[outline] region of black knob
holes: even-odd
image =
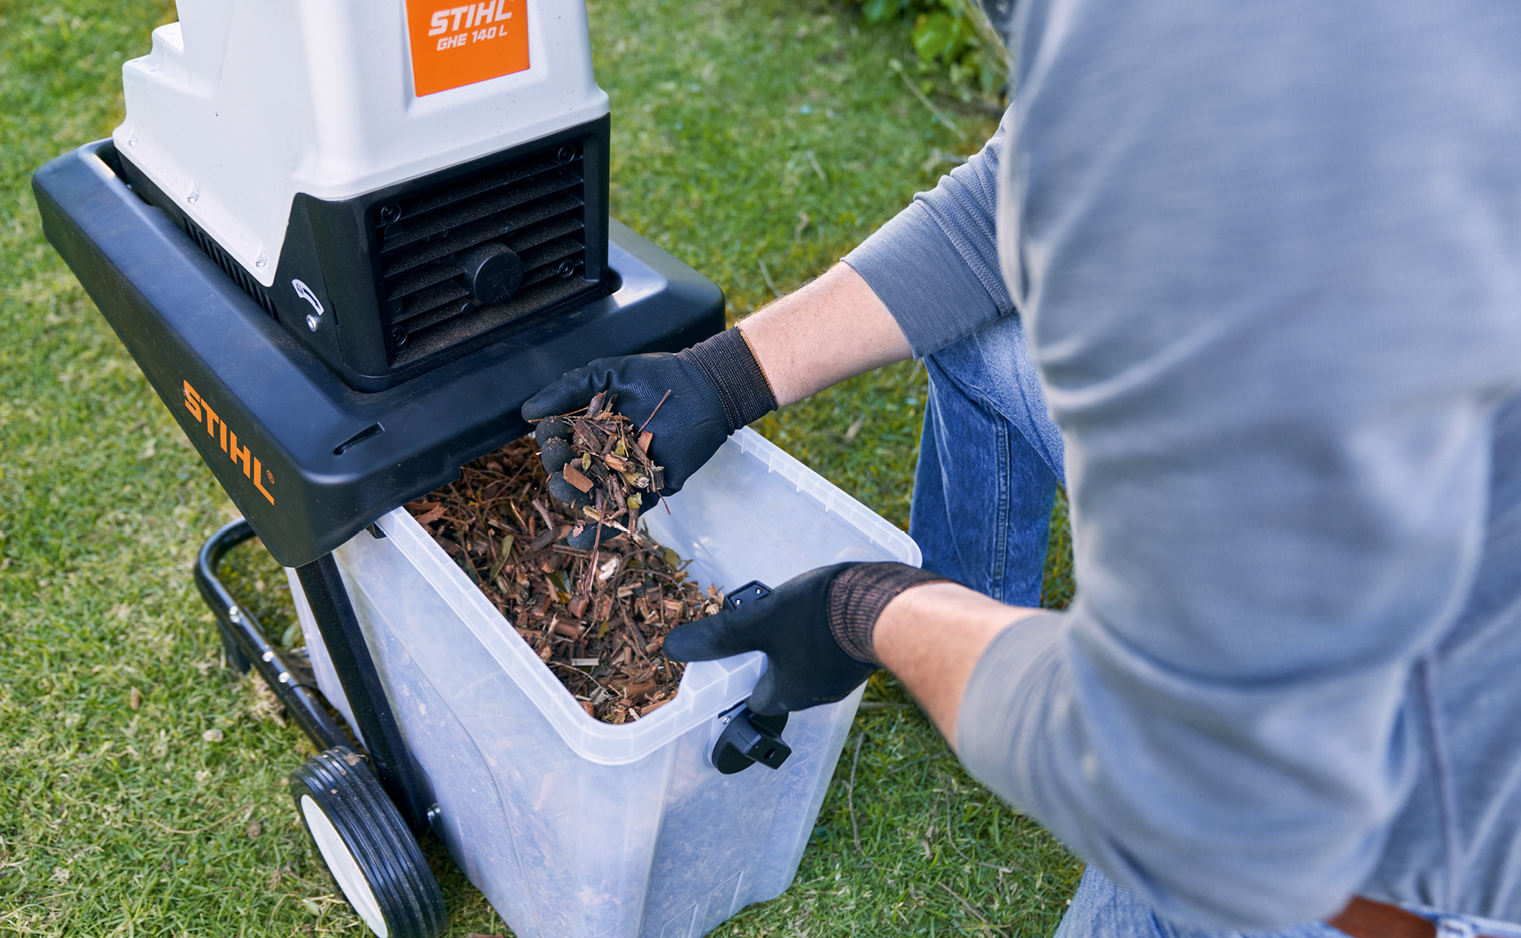
[[[521,286],[523,266],[519,256],[501,243],[489,242],[472,249],[460,258],[467,285],[473,298],[482,305],[491,305],[505,302]]]
[[[725,726],[716,743],[711,758],[714,766],[722,775],[735,774],[757,763],[774,770],[779,768],[791,754],[791,747],[779,737],[787,723],[788,715],[764,716],[754,713],[742,705],[723,715]]]

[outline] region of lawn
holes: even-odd
[[[79,0],[53,5],[0,0],[0,563],[0,935],[319,935],[361,932],[295,817],[284,780],[311,747],[270,705],[267,690],[224,669],[214,629],[188,576],[196,547],[235,512],[90,301],[41,236],[28,175],[57,153],[108,134],[121,117],[120,62],[147,52],[149,29],[174,17],[166,2]],[[861,27],[857,8],[813,0],[595,1],[590,9],[598,79],[613,97],[613,213],[721,284],[739,316],[822,271],[992,132],[988,114],[941,99],[953,129],[910,93],[889,60],[908,59],[904,27]],[[1003,806],[961,770],[940,738],[891,681],[877,678],[857,719],[795,884],[781,899],[749,908],[715,933],[723,936],[995,933],[1037,935],[1051,932],[1082,867],[1037,826]],[[905,524],[924,392],[924,370],[908,363],[861,377],[760,422],[765,433],[895,523]],[[278,569],[255,545],[238,551],[236,584],[276,636],[289,628],[289,604]],[[433,842],[430,847],[451,911],[450,935],[505,933],[506,928]],[[1062,536],[1050,567],[1053,597],[1071,590]]]

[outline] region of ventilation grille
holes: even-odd
[[[278,315],[274,304],[259,283],[212,238],[186,215],[185,222],[187,232],[195,243],[248,295],[270,316],[278,321]]]
[[[524,317],[587,290],[584,221],[583,149],[579,143],[569,143],[487,169],[430,191],[406,196],[376,208],[381,274],[380,297],[394,362],[409,359],[455,344],[509,321]],[[468,291],[459,257],[487,241],[501,243],[516,253],[524,265],[521,285],[507,301],[486,307],[475,302]]]

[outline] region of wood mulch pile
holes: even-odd
[[[637,530],[638,491],[658,490],[658,471],[645,454],[649,441],[620,416],[599,409],[595,400],[589,412],[562,418],[573,425],[574,482],[590,481],[580,506],[566,505],[549,495],[548,478],[533,438],[520,439],[465,466],[460,479],[406,506],[437,542],[458,563],[595,719],[616,725],[645,716],[675,696],[684,665],[668,660],[661,650],[666,634],[675,626],[718,612],[723,598],[714,585],[704,591],[684,571],[680,557]],[[593,528],[591,549],[576,549],[563,542],[573,534],[580,535]],[[558,485],[572,472],[554,473]]]

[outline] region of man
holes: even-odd
[[[636,420],[673,390],[650,429],[674,490],[737,426],[855,373],[915,354],[928,358],[933,383],[913,512],[928,571],[887,564],[847,565],[804,574],[755,605],[682,628],[666,648],[694,660],[760,648],[770,665],[750,704],[764,713],[840,698],[879,664],[899,675],[976,775],[1090,861],[1062,935],[1276,932],[1299,935],[1521,934],[1521,612],[1521,8],[1505,3],[1151,4],[1042,0],[1016,10],[1017,98],[990,145],[816,282],[683,354],[592,363],[525,404],[528,418],[569,409],[608,387]],[[1064,451],[1042,419],[1048,403],[1064,438],[1080,593],[1066,614],[1037,612],[1028,576]]]

